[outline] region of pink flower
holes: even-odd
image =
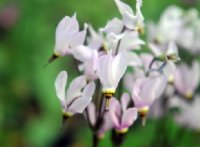
[[[86,85],[86,80],[85,76],[80,76],[74,79],[70,84],[68,88],[67,92],[65,91],[67,80],[67,72],[65,71],[61,71],[58,75],[55,82],[56,94],[62,106],[64,115],[69,116],[70,116],[76,113],[82,113],[83,111],[88,105],[92,99],[92,95],[93,95],[95,89],[95,85],[94,82],[91,82]]]
[[[164,91],[166,87],[167,83],[166,79],[164,76],[160,75],[161,76],[149,77],[144,77],[136,80],[136,81],[133,87],[132,92],[132,98],[134,102],[135,107],[136,107],[141,115],[146,115],[147,111],[148,113],[149,108],[157,97],[158,99]]]
[[[134,122],[137,118],[137,115],[138,113],[136,108],[128,108],[129,102],[130,102],[130,98],[128,94],[126,93],[124,93],[121,98],[121,103],[115,98],[113,98],[111,99],[109,113],[113,123],[114,127],[115,128],[117,132],[121,133],[125,133],[129,130],[128,129]]]
[[[180,94],[188,98],[192,98],[193,94],[198,86],[199,85],[200,77],[200,66],[198,62],[199,61],[193,61],[192,66],[192,67],[187,66],[186,64],[182,64],[179,66],[177,68],[175,75],[175,79],[174,83],[177,90]]]
[[[200,128],[200,122],[199,124],[200,118],[200,114],[199,116],[200,108],[200,97],[198,94],[191,103],[189,103],[185,101],[179,97],[174,97],[170,102],[171,107],[175,107],[179,108],[180,111],[174,115],[174,119],[175,119],[177,123],[181,124],[182,126],[189,127],[189,128],[199,130]]]

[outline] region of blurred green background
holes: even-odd
[[[55,95],[54,84],[55,78],[59,71],[64,69],[70,72],[72,78],[76,73],[73,69],[70,57],[59,59],[46,67],[44,67],[48,59],[52,54],[54,46],[55,32],[56,27],[59,21],[66,15],[72,16],[76,11],[79,22],[83,26],[84,22],[92,24],[94,28],[103,27],[109,19],[119,15],[118,11],[113,0],[24,0],[0,0],[0,12],[3,12],[7,7],[11,11],[6,18],[11,16],[10,24],[6,26],[1,24],[0,29],[0,147],[24,147],[22,146],[32,147],[59,146],[59,141],[63,141],[60,131],[62,116],[59,102]],[[159,121],[148,121],[147,127],[133,127],[129,134],[123,147],[137,146],[135,147],[157,146],[156,139],[165,142],[166,146],[196,146],[200,145],[199,134],[188,130],[184,130],[184,134],[180,135],[182,128],[178,127],[171,119],[167,119],[163,128],[159,130],[155,129]],[[146,21],[151,20],[157,21],[161,13],[168,5],[176,4],[185,8],[194,7],[200,9],[200,5],[198,1],[182,0],[144,0],[142,10]],[[80,127],[85,125],[84,121],[69,124],[76,127],[80,131],[73,133],[68,131],[65,140],[75,140],[72,146],[83,147],[90,146],[91,138],[91,133],[88,129]],[[109,142],[109,136],[99,146],[112,146]],[[134,8],[135,8],[135,0],[123,0]],[[75,122],[76,117],[69,121]],[[162,136],[163,131],[166,131],[165,136]]]

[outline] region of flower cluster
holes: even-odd
[[[176,6],[169,6],[163,13],[157,25],[151,22],[147,25],[148,29],[148,45],[154,54],[154,55],[158,55],[156,60],[162,59],[163,55],[157,54],[167,46],[171,46],[174,50],[176,54],[168,58],[168,64],[163,71],[168,80],[168,84],[163,97],[155,102],[150,111],[150,116],[158,118],[164,115],[163,107],[162,105],[165,100],[165,111],[175,107],[179,108],[180,112],[175,114],[174,115],[175,120],[182,125],[195,129],[199,129],[200,128],[198,124],[199,120],[198,112],[200,111],[198,107],[199,101],[198,87],[200,82],[200,64],[198,60],[198,56],[200,52],[200,48],[197,42],[200,36],[200,18],[197,9],[190,9],[186,11]],[[176,66],[172,62],[169,64],[169,59],[178,59],[178,51],[184,53],[181,58],[181,63]],[[145,62],[150,62],[149,58],[154,58],[152,57],[146,56]],[[155,63],[154,66],[160,66]],[[178,48],[174,46],[177,44]],[[167,51],[165,56],[167,57]]]
[[[114,136],[111,141],[120,145],[123,141],[119,143],[119,138],[124,136],[118,134],[125,134],[138,118],[141,118],[143,126],[145,122],[148,113],[150,117],[155,115],[159,116],[163,115],[166,109],[173,106],[174,102],[168,99],[177,95],[190,99],[193,98],[195,92],[198,86],[200,78],[200,67],[198,61],[193,61],[191,68],[182,63],[176,67],[176,63],[180,61],[179,53],[178,49],[183,47],[184,49],[189,50],[193,53],[199,49],[197,39],[193,40],[196,30],[191,30],[195,24],[197,31],[200,26],[196,20],[197,15],[195,10],[190,10],[185,14],[182,9],[173,6],[168,8],[163,14],[158,24],[147,23],[148,32],[147,30],[148,41],[144,41],[140,37],[144,32],[145,25],[143,16],[140,9],[142,5],[142,0],[136,0],[135,13],[130,6],[119,0],[114,1],[121,15],[121,19],[116,17],[111,20],[103,27],[96,32],[91,25],[85,24],[83,30],[80,30],[78,21],[75,13],[72,17],[66,16],[59,23],[56,30],[56,40],[53,57],[48,61],[61,57],[70,56],[74,57],[76,69],[81,75],[75,78],[69,85],[66,92],[66,85],[68,76],[66,71],[61,71],[58,75],[55,82],[56,94],[60,101],[63,111],[63,117],[65,120],[77,113],[83,113],[88,124],[97,140],[103,137],[106,132],[112,129]],[[182,122],[186,120],[186,115],[191,111],[188,107],[183,111],[187,114],[180,115],[176,119]],[[150,52],[143,52],[142,49],[145,45],[149,47]],[[167,98],[167,102],[162,108],[161,103]],[[139,49],[141,53],[137,53]]]

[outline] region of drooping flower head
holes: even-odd
[[[86,34],[87,24],[85,24],[85,28],[83,31],[79,31],[79,24],[76,18],[76,14],[75,13],[72,17],[66,16],[60,21],[56,29],[55,42],[54,52],[53,56],[49,59],[49,62],[51,62],[56,59],[56,58],[65,56],[66,55],[70,55],[72,50],[76,49],[79,45],[83,45],[83,44],[85,40]]]
[[[58,98],[59,99],[63,109],[63,113],[65,117],[68,117],[73,115],[77,113],[82,113],[84,109],[85,109],[92,99],[92,95],[93,95],[95,89],[95,85],[94,82],[89,82],[91,83],[86,84],[86,80],[85,76],[80,76],[76,78],[71,82],[67,91],[67,93],[65,90],[67,82],[67,72],[65,71],[61,71],[58,75],[55,82],[56,94]]]
[[[113,126],[118,133],[126,133],[131,125],[132,125],[137,118],[137,113],[138,115],[137,109],[133,107],[128,108],[128,107],[130,100],[130,96],[126,93],[124,93],[121,98],[121,103],[115,98],[114,97],[111,99],[109,112],[111,119],[113,123]]]
[[[140,9],[142,5],[142,0],[137,0],[136,7],[136,13],[135,15],[131,7],[128,5],[119,0],[115,0],[115,2],[118,8],[120,13],[121,13],[124,25],[129,29],[131,30],[135,30],[142,33],[144,32],[144,18],[142,14]]]
[[[200,106],[199,108],[200,102],[200,95],[196,95],[194,98],[194,99],[195,100],[190,103],[188,103],[180,97],[173,97],[170,102],[170,107],[173,108],[178,108],[180,111],[174,114],[174,118],[177,123],[185,127],[187,127],[195,130],[199,130],[200,128],[200,123],[199,125],[200,117],[199,113],[200,111]]]
[[[114,57],[114,55],[113,57],[110,51],[107,55],[104,55],[100,56],[97,62],[97,68],[96,66],[97,75],[99,78],[103,87],[102,91],[106,94],[114,94],[120,80],[124,74],[127,68],[127,54],[124,50]]]
[[[200,81],[200,66],[198,62],[199,61],[193,61],[191,69],[190,67],[189,67],[185,64],[181,64],[181,65],[177,67],[177,69],[175,73],[175,79],[174,83],[176,88],[179,93],[180,94],[185,97],[190,99],[191,98],[192,98],[194,93],[198,86]]]
[[[132,98],[134,102],[134,106],[138,109],[138,113],[139,112],[141,116],[146,116],[147,112],[148,112],[149,108],[157,97],[158,99],[164,91],[165,88],[167,84],[166,78],[164,76],[160,75],[159,76],[151,77],[144,77],[136,80],[135,84],[134,85],[132,91]]]

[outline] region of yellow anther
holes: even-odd
[[[143,26],[139,24],[138,23],[135,29],[137,31],[141,34],[144,34],[145,32],[145,31]]]
[[[174,82],[174,76],[170,75],[168,78],[168,83],[173,84]]]
[[[73,113],[69,112],[63,112],[63,118],[67,119],[73,115]]]
[[[188,91],[185,96],[187,99],[192,99],[193,97],[193,92],[192,91]]]
[[[148,114],[149,108],[148,106],[144,106],[144,107],[138,109],[138,111],[141,117],[144,116],[146,116],[147,112]]]
[[[115,89],[113,88],[106,88],[102,90],[104,95],[109,94],[114,94],[115,93]]]
[[[104,89],[103,92],[104,96],[106,99],[105,106],[106,104],[106,109],[107,111],[110,103],[110,100],[113,95],[115,92],[115,90],[113,89]]]
[[[128,132],[128,128],[124,128],[119,130],[117,128],[116,131],[118,134],[124,134]]]

